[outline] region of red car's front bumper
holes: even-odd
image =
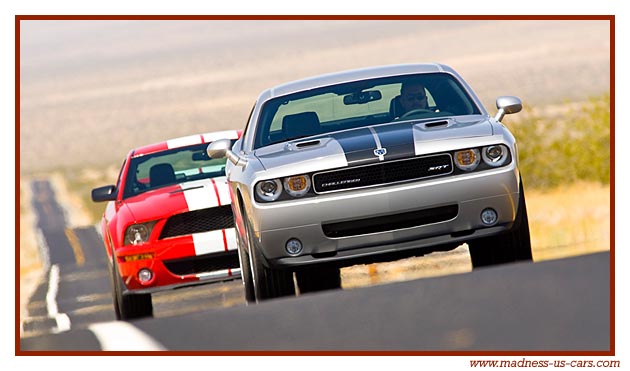
[[[127,291],[139,292],[153,292],[171,288],[177,286],[233,279],[240,277],[239,261],[233,228],[225,230],[201,233],[195,235],[170,238],[136,246],[127,246],[116,249],[116,256],[119,273]],[[144,270],[146,278],[140,279],[140,273]]]

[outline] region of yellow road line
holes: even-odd
[[[73,250],[75,257],[77,265],[82,266],[85,262],[85,258],[78,238],[75,233],[73,229],[67,228],[65,230],[65,234]]]
[[[377,269],[376,264],[372,264],[368,265],[368,273],[370,280],[371,284],[375,284],[379,282],[379,278]]]

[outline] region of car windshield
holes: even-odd
[[[183,147],[135,157],[131,159],[128,171],[123,198],[131,197],[141,193],[174,184],[195,180],[225,176],[226,158],[210,159],[205,151],[209,143],[190,146]]]
[[[263,106],[254,141],[254,149],[290,140],[342,130],[380,124],[400,120],[479,114],[479,108],[456,79],[448,73],[433,73],[429,74],[407,75],[357,81],[314,89],[283,96],[269,100]],[[421,108],[405,111],[402,107],[401,89],[403,85],[412,87],[409,100],[423,100]]]

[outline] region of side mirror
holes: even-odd
[[[114,201],[116,198],[117,194],[115,191],[115,185],[108,185],[102,187],[96,188],[91,191],[91,197],[93,202]]]
[[[494,117],[497,121],[501,121],[506,114],[512,114],[520,112],[522,109],[522,104],[521,100],[517,97],[511,96],[501,96],[496,99],[496,104],[498,111]]]
[[[209,144],[206,150],[207,153],[210,158],[225,158],[225,157],[235,165],[240,166],[246,166],[247,160],[239,156],[231,151],[232,141],[228,139],[220,139],[222,140],[217,140]]]

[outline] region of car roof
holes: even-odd
[[[209,143],[221,139],[236,139],[240,138],[242,134],[242,130],[228,130],[226,131],[210,132],[201,134],[197,134],[188,136],[170,139],[165,141],[151,144],[139,147],[131,151],[130,157],[135,157],[163,151],[176,148],[205,143]]]
[[[437,63],[422,63],[420,64],[401,64],[371,67],[344,71],[311,77],[282,84],[266,90],[261,93],[260,101],[297,92],[324,86],[333,85],[341,83],[366,79],[409,74],[440,72],[455,72],[448,66]]]

